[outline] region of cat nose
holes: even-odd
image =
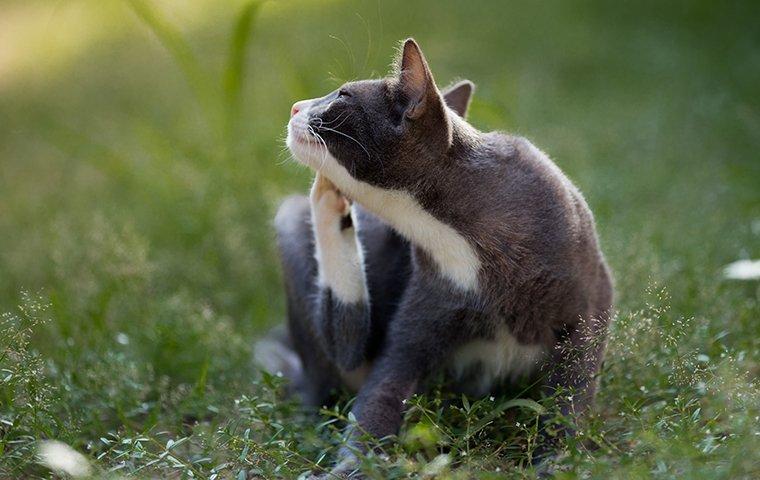
[[[295,103],[294,103],[292,107],[291,108],[291,117],[295,115],[301,111],[306,105],[307,101],[300,101]]]

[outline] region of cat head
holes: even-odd
[[[287,145],[297,160],[323,173],[350,196],[352,188],[346,184],[358,182],[381,188],[406,190],[412,185],[419,185],[424,178],[435,174],[435,165],[453,145],[455,124],[463,123],[474,87],[470,81],[462,81],[441,92],[438,88],[421,49],[412,38],[403,43],[395,72],[384,79],[349,82],[324,97],[297,102],[293,105],[288,130]]]

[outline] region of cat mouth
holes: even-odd
[[[325,146],[323,143],[311,129],[311,127],[303,125],[302,122],[290,122],[288,130],[288,137],[289,143],[298,144],[296,145],[313,147],[314,146],[323,148]]]
[[[301,163],[314,168],[324,160],[325,156],[328,151],[326,145],[313,133],[300,125],[296,125],[290,124],[286,143],[294,158]]]
[[[324,147],[324,145],[312,134],[308,132],[296,132],[293,136],[295,142],[304,145]]]
[[[290,143],[303,147],[310,147],[325,148],[325,144],[313,133],[307,130],[299,128],[292,128],[289,136]]]

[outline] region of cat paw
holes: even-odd
[[[350,202],[327,177],[318,172],[311,190],[310,198],[315,225],[316,228],[340,226],[343,219],[350,214]]]
[[[319,267],[319,283],[321,287],[329,287],[339,300],[347,304],[352,304],[366,300],[367,293],[365,283],[362,261],[355,229],[350,216],[350,202],[337,188],[334,184],[321,173],[317,173],[310,197],[316,256]]]

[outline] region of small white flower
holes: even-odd
[[[50,440],[40,442],[38,448],[39,463],[60,474],[66,474],[74,478],[81,478],[90,476],[92,472],[91,467],[86,457],[69,446],[61,442]]]
[[[724,267],[723,274],[725,278],[735,280],[749,280],[760,279],[760,260],[740,260],[730,263]]]

